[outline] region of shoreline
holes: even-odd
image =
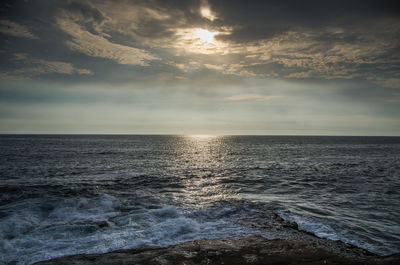
[[[389,265],[400,264],[400,253],[384,256],[380,256],[347,244],[349,248],[355,250],[354,255],[349,255],[343,252],[343,255],[324,249],[317,245],[305,242],[281,239],[267,239],[258,235],[254,235],[249,237],[222,239],[210,239],[190,241],[180,244],[163,247],[151,246],[122,250],[118,250],[101,254],[81,254],[66,256],[34,263],[36,265],[75,264],[120,265],[135,264],[150,265],[161,264],[165,265],[186,264],[262,264],[349,264]]]

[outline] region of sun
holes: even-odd
[[[193,36],[197,39],[199,39],[202,43],[207,44],[215,43],[215,41],[214,36],[218,34],[218,32],[212,32],[208,30],[199,28],[193,31]]]
[[[177,40],[174,45],[187,51],[192,53],[209,54],[214,54],[224,52],[227,45],[216,38],[217,35],[225,35],[228,33],[224,31],[214,31],[203,28],[183,28],[176,31]]]

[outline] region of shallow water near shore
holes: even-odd
[[[1,135],[0,140],[0,253],[0,264],[25,264],[60,256],[82,253],[99,253],[118,249],[154,245],[164,246],[197,239],[236,237],[257,234],[270,238],[291,237],[290,231],[277,226],[274,215],[296,223],[300,229],[314,234],[319,237],[343,241],[382,255],[400,252],[400,137],[317,137],[295,136],[123,136]]]

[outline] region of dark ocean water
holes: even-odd
[[[313,233],[319,237],[347,242],[379,254],[400,253],[400,137],[322,137],[290,136],[229,136],[207,137],[171,136],[103,136],[1,135],[0,143],[0,264],[24,264],[69,254],[106,252],[111,250],[149,245],[168,245],[196,239],[230,237],[259,234],[269,238],[290,237],[289,233],[275,227],[272,218],[276,213],[284,219],[296,222],[300,229]]]

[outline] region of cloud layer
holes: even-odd
[[[241,1],[185,1],[184,3],[159,1],[70,1],[53,5],[49,11],[53,26],[65,33],[69,37],[58,40],[70,49],[91,57],[109,59],[119,64],[149,66],[153,61],[157,64],[173,66],[184,73],[189,69],[211,69],[225,75],[276,77],[292,79],[316,78],[321,79],[351,79],[358,78],[384,86],[397,87],[400,41],[400,20],[397,6],[388,1],[366,1],[361,4],[353,1],[339,1],[323,3],[316,1],[309,1],[301,4],[295,1],[272,1],[248,4]],[[9,19],[0,20],[0,33],[32,39],[39,39],[27,28]]]
[[[18,37],[33,39],[37,39],[38,38],[36,35],[29,31],[28,27],[18,24],[9,20],[2,19],[1,21],[0,19],[0,33],[3,34]]]
[[[121,64],[128,64],[146,66],[148,65],[147,61],[159,59],[157,57],[144,50],[124,45],[113,43],[104,37],[99,35],[94,34],[88,31],[83,29],[77,24],[67,19],[58,19],[58,24],[60,28],[72,37],[72,41],[67,41],[66,43],[70,49],[83,53],[89,56],[105,58],[113,60]]]
[[[299,128],[306,133],[308,125],[318,131],[322,126],[334,130],[335,124],[344,132],[365,131],[370,124],[375,131],[384,130],[386,134],[395,134],[400,128],[399,112],[400,66],[400,10],[394,1],[280,1],[202,0],[172,1],[156,0],[123,0],[11,1],[0,2],[0,96],[12,100],[9,108],[3,107],[3,113],[17,113],[15,104],[29,98],[32,105],[43,104],[50,108],[50,100],[60,101],[64,104],[79,105],[83,113],[87,102],[93,109],[87,113],[88,120],[95,120],[94,113],[104,104],[121,117],[120,125],[132,120],[145,119],[151,120],[153,129],[170,119],[176,128],[185,128],[185,124],[202,129],[209,120],[214,130],[219,123],[238,131],[243,127],[249,126],[259,133],[270,128],[275,132]],[[46,95],[44,86],[52,85],[49,102],[38,101],[36,96],[27,92],[33,83],[39,95]],[[203,126],[194,126],[194,119],[204,122]],[[359,120],[359,125],[352,124],[351,118]],[[141,113],[130,116],[123,111]]]

